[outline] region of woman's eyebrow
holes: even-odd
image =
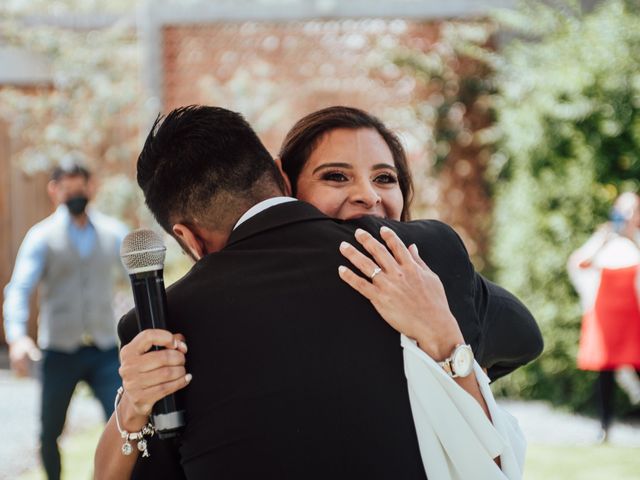
[[[349,163],[334,162],[322,164],[315,168],[312,173],[314,174],[319,171],[324,169],[331,168],[336,168],[353,169],[353,165]],[[394,165],[386,163],[378,163],[373,166],[371,170],[390,169],[397,173],[397,169]]]
[[[385,163],[377,163],[379,164],[375,164],[372,168],[372,170],[385,169],[390,169],[397,173],[397,169],[394,165]]]
[[[315,174],[317,171],[328,168],[339,168],[352,169],[353,167],[351,164],[347,163],[333,162],[335,163],[325,163],[320,165],[314,169],[312,173]]]

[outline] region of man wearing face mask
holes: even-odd
[[[87,207],[93,192],[93,184],[88,170],[77,163],[69,162],[54,169],[47,187],[48,193],[56,209],[54,213],[31,228],[25,237],[18,253],[11,281],[6,287],[3,310],[5,331],[12,369],[19,376],[28,375],[30,361],[41,359],[41,455],[48,479],[60,479],[61,465],[57,441],[62,432],[68,406],[77,383],[82,380],[89,385],[100,402],[108,419],[113,409],[113,392],[120,386],[115,314],[112,309],[112,290],[114,275],[123,273],[119,255],[120,244],[128,229],[119,221]],[[30,296],[39,285],[39,310],[38,347],[27,333]]]

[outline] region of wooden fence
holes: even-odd
[[[18,249],[24,236],[30,227],[38,221],[51,213],[52,207],[46,192],[47,175],[42,173],[33,175],[26,175],[12,160],[12,152],[16,150],[17,146],[11,143],[8,130],[10,125],[0,122],[0,304],[4,301],[4,288],[9,281]],[[35,335],[37,314],[33,298],[29,328],[30,334]],[[5,342],[3,327],[0,331],[0,344]],[[4,320],[0,311],[0,319]]]

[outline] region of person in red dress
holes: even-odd
[[[599,228],[586,243],[571,255],[568,262],[569,275],[579,295],[584,312],[577,361],[579,369],[600,372],[596,386],[601,425],[600,440],[606,441],[613,414],[614,371],[619,384],[627,393],[633,403],[640,403],[640,380],[636,372],[640,369],[640,248],[638,243],[640,222],[640,198],[636,193],[627,192],[619,196],[612,209],[611,220]]]

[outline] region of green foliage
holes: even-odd
[[[434,165],[439,171],[450,159],[452,151],[464,149],[473,144],[481,148],[488,147],[482,139],[482,126],[474,116],[484,120],[492,88],[489,77],[489,63],[482,61],[476,61],[477,57],[490,55],[484,48],[493,33],[493,28],[488,22],[444,22],[439,26],[440,36],[437,43],[424,52],[418,51],[413,47],[397,47],[390,52],[391,60],[404,71],[410,72],[416,81],[418,97],[414,106],[416,120],[428,126],[431,146],[430,152],[434,158]]]
[[[606,217],[611,201],[623,190],[637,190],[640,176],[640,16],[637,2],[613,0],[602,3],[594,12],[585,14],[572,4],[559,8],[537,3],[527,5],[517,12],[502,13],[497,16],[522,35],[508,45],[497,65],[495,106],[498,128],[502,136],[490,170],[495,182],[495,224],[492,259],[497,271],[497,280],[523,299],[540,323],[547,347],[541,359],[498,384],[504,392],[534,398],[544,398],[579,409],[589,405],[594,374],[578,371],[575,367],[581,312],[566,273],[566,259]]]
[[[404,125],[393,122],[387,114],[383,117],[386,122],[401,131],[412,169],[415,194],[411,208],[413,218],[438,218],[450,224],[461,234],[476,268],[487,275],[492,269],[487,262],[488,231],[491,220],[491,208],[487,185],[482,180],[495,140],[495,131],[492,127],[491,95],[494,91],[490,74],[494,55],[486,46],[491,45],[496,26],[486,20],[470,21],[442,20],[429,25],[431,39],[423,38],[418,42],[397,43],[381,42],[384,52],[377,60],[381,78],[393,73],[404,91],[408,85],[411,89],[411,104],[401,106]]]

